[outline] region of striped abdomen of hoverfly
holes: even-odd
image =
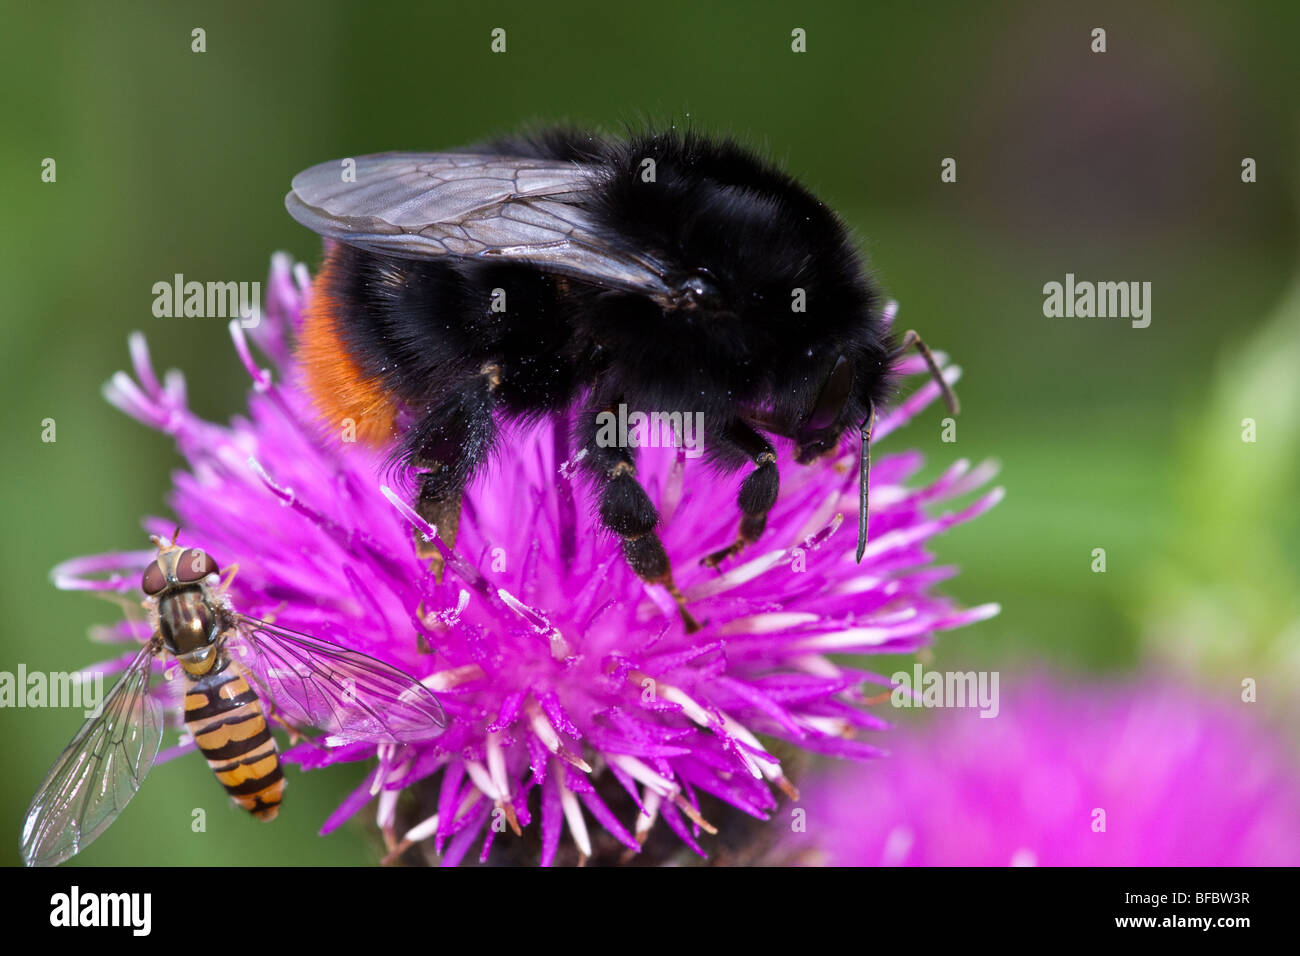
[[[236,803],[263,821],[274,819],[279,809],[285,784],[277,748],[259,697],[236,664],[222,651],[214,666],[201,677],[186,673],[185,720],[191,734],[217,777]]]

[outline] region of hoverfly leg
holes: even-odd
[[[298,727],[279,715],[278,713],[271,711],[268,715],[271,719],[285,729],[288,734],[290,744],[295,746],[304,740],[310,743],[314,743],[313,739],[302,732]]]
[[[222,593],[226,592],[229,588],[239,570],[239,563],[233,563],[226,568],[217,585],[217,590]]]
[[[746,423],[737,421],[723,431],[722,441],[752,462],[757,467],[743,480],[738,497],[741,519],[737,538],[732,544],[705,557],[701,562],[706,567],[715,568],[724,560],[738,553],[759,539],[765,529],[768,515],[775,503],[779,492],[779,473],[777,468],[775,451],[771,444]]]
[[[910,348],[914,347],[922,357],[932,377],[938,385],[942,397],[950,413],[956,416],[960,411],[960,404],[955,393],[944,377],[930,349],[913,329],[905,333],[902,343],[890,356],[891,362],[896,360]]]

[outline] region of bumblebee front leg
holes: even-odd
[[[595,440],[593,429],[587,455],[583,459],[583,465],[601,484],[599,495],[599,512],[602,524],[620,538],[622,549],[629,566],[645,582],[663,586],[676,602],[686,631],[691,634],[699,629],[699,624],[687,609],[685,599],[674,583],[669,558],[655,530],[659,516],[647,493],[637,480],[634,460],[629,450],[621,447],[603,447]]]
[[[765,529],[768,515],[775,503],[779,492],[779,474],[776,463],[776,453],[771,444],[748,424],[737,420],[725,428],[720,437],[719,457],[723,460],[737,460],[742,456],[757,466],[743,481],[737,498],[741,515],[737,539],[730,545],[703,558],[701,563],[708,567],[714,567],[759,539]]]

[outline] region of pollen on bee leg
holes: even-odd
[[[445,560],[432,544],[417,531],[417,552],[421,558],[426,560],[430,571],[436,584],[442,584],[445,568]]]
[[[482,366],[480,370],[481,375],[487,378],[489,391],[494,390],[500,386],[501,380],[501,367],[493,362]]]

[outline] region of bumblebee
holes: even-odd
[[[390,153],[323,163],[294,176],[285,206],[295,220],[332,241],[312,290],[299,347],[309,389],[326,421],[354,424],[359,439],[396,448],[395,458],[416,476],[416,509],[447,547],[455,546],[463,488],[493,447],[500,419],[558,418],[595,490],[601,522],[619,538],[628,563],[644,581],[664,586],[676,599],[687,630],[697,627],[674,583],[670,562],[655,530],[660,516],[638,481],[633,447],[598,440],[600,416],[619,408],[703,417],[706,458],[727,470],[750,468],[739,489],[736,540],[702,561],[716,567],[760,538],[779,491],[777,454],[769,436],[792,438],[794,459],[803,465],[836,450],[846,431],[858,430],[861,444],[858,561],[867,541],[868,444],[874,415],[893,387],[892,365],[903,349],[918,348],[955,413],[957,404],[928,350],[914,331],[895,344],[880,316],[879,296],[841,220],[801,184],[733,141],[671,130],[611,139],[572,129],[554,129],[447,153]],[[435,542],[417,534],[417,546],[440,577],[443,560]]]

